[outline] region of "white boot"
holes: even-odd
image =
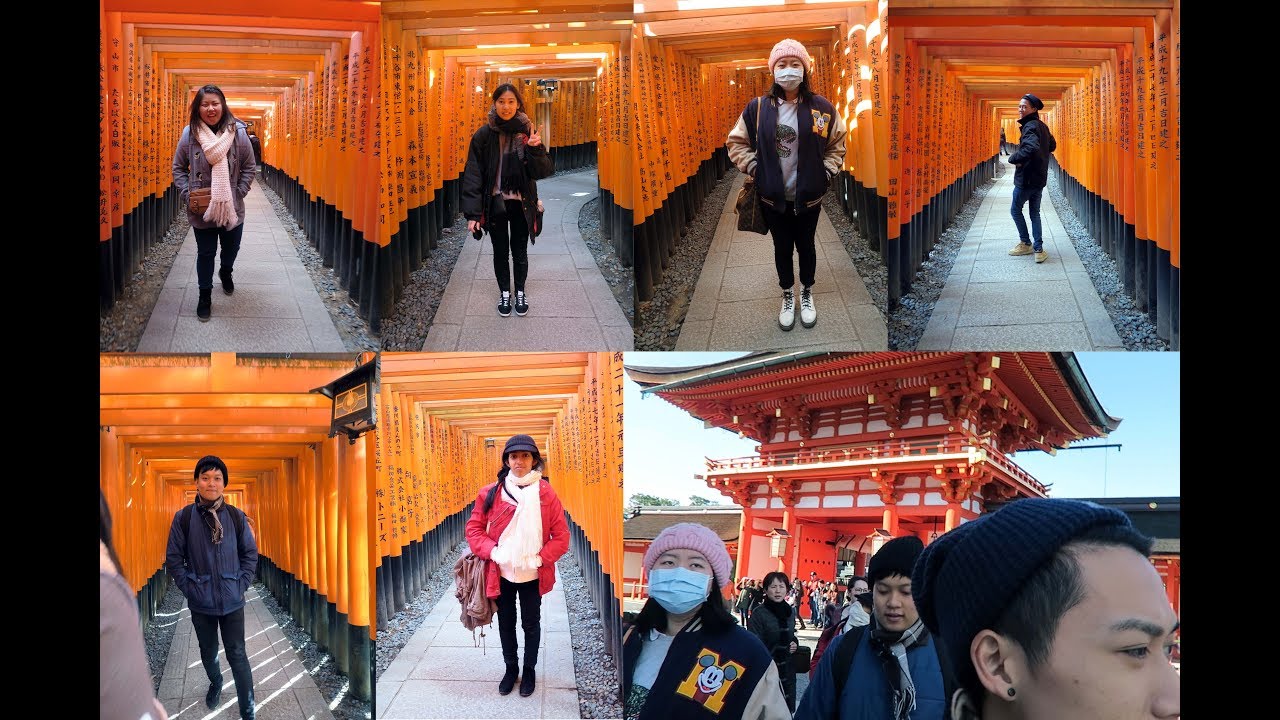
[[[794,327],[795,319],[795,305],[794,292],[792,288],[788,288],[783,291],[783,301],[782,308],[779,314],[778,322],[782,330],[789,331]]]
[[[809,287],[803,287],[800,300],[800,317],[802,325],[806,328],[812,328],[816,323],[817,315],[813,300],[812,289]]]

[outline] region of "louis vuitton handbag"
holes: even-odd
[[[737,229],[741,231],[748,231],[763,235],[768,234],[768,228],[765,221],[754,180],[749,175],[745,180],[736,200],[735,209],[738,217],[737,224]],[[762,97],[757,107],[756,126],[756,139],[758,140],[760,114],[764,98]],[[757,150],[757,163],[760,161]]]

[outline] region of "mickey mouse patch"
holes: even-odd
[[[827,138],[831,120],[830,114],[822,113],[818,110],[811,110],[813,122],[813,129],[815,133],[824,138]]]
[[[721,664],[720,656],[715,652],[703,647],[699,654],[697,663],[677,689],[675,693],[689,698],[701,704],[709,710],[717,714],[723,709],[725,699],[731,686],[745,674],[745,667],[733,661]]]

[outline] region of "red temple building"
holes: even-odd
[[[774,569],[805,578],[812,571],[825,580],[865,573],[867,559],[889,538],[912,533],[926,542],[999,504],[1019,498],[1048,496],[1049,489],[1012,461],[1011,454],[1029,449],[1053,453],[1073,442],[1106,437],[1121,421],[1105,412],[1072,353],[1038,352],[835,353],[792,352],[755,354],[709,366],[678,368],[626,367],[629,376],[649,394],[656,394],[710,426],[726,429],[759,442],[757,456],[707,460],[706,472],[694,476],[742,508],[734,576],[759,578]],[[629,554],[642,551],[647,544],[638,537],[627,541]],[[626,572],[629,581],[643,585],[643,579]],[[1175,579],[1178,568],[1161,572]],[[1178,589],[1169,587],[1172,602]]]

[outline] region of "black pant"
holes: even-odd
[[[222,685],[223,679],[218,660],[218,632],[220,627],[222,641],[235,683],[241,718],[254,718],[254,695],[251,668],[245,648],[245,630],[244,607],[224,616],[207,615],[195,612],[191,612],[191,619],[199,643],[202,663],[211,683]]]
[[[799,255],[800,279],[804,287],[811,287],[815,284],[816,258],[815,236],[820,210],[798,215],[793,214],[794,203],[787,202],[784,212],[778,212],[762,203],[763,214],[774,243],[775,264],[781,289],[793,288],[795,279],[792,263],[793,248]]]
[[[212,289],[214,259],[220,240],[222,249],[221,260],[221,269],[231,269],[240,248],[243,230],[243,222],[230,231],[220,227],[205,229],[193,228],[197,244],[197,269],[198,287],[202,290]]]
[[[796,672],[789,658],[783,661],[774,661],[778,670],[786,701],[788,707],[790,712],[794,713],[796,705]]]
[[[513,583],[504,578],[500,578],[500,594],[497,601],[498,623],[504,661],[508,664],[517,664],[516,608],[517,594],[519,598],[521,626],[524,631],[525,650],[524,667],[536,667],[540,637],[540,614],[541,596],[539,592],[539,583],[537,579],[522,583]]]
[[[505,200],[506,217],[490,223],[489,230],[494,252],[493,262],[495,274],[500,290],[510,292],[510,271],[508,263],[508,253],[514,261],[515,287],[516,291],[523,291],[528,272],[528,260],[527,251],[529,236],[529,231],[521,200]]]

